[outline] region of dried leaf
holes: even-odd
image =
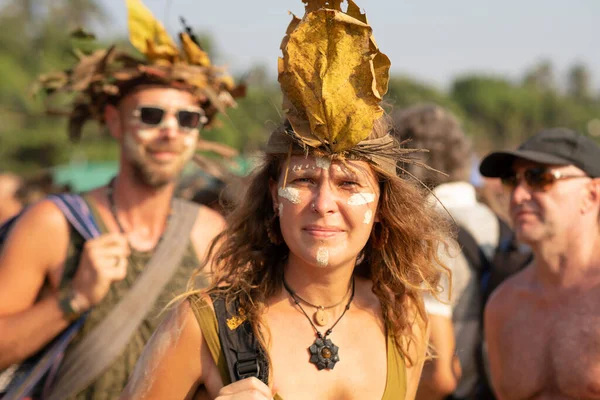
[[[191,38],[187,33],[181,33],[180,36],[181,41],[183,50],[189,63],[201,66],[205,66],[207,67],[211,66],[211,62],[207,53],[200,48]]]
[[[166,45],[157,45],[148,39],[147,44],[146,57],[150,63],[160,65],[169,65],[174,63],[179,57],[179,53],[176,49],[175,52],[170,46]]]
[[[286,99],[284,106],[293,129],[307,145],[314,146],[316,140],[327,144],[333,152],[338,152],[350,149],[370,135],[375,120],[384,113],[380,105],[381,97],[387,89],[389,62],[386,56],[380,53],[371,37],[372,31],[369,25],[343,12],[322,8],[306,15],[289,37],[279,64],[279,80]],[[327,2],[319,1],[308,1],[307,8],[322,4]]]
[[[288,26],[287,31],[286,29],[286,34],[283,39],[281,44],[280,45],[280,49],[283,51],[287,45],[289,38],[290,35],[296,28],[301,21],[301,19],[297,17],[297,16],[290,12],[292,16],[292,20]]]
[[[128,12],[129,38],[132,45],[145,55],[154,60],[167,57],[166,58],[171,59],[177,56],[179,52],[175,44],[162,25],[159,21],[155,19],[150,10],[139,0],[126,0]]]
[[[81,59],[79,63],[75,67],[70,77],[70,81],[69,90],[78,91],[83,91],[88,87],[93,79],[95,74],[99,72],[99,66],[105,58],[107,54],[107,50],[98,50],[93,53]]]
[[[95,35],[87,31],[80,27],[78,27],[70,33],[70,37],[78,39],[93,40],[96,38]]]

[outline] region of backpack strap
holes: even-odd
[[[7,392],[2,400],[16,400],[30,395],[49,371],[56,370],[63,357],[66,348],[82,327],[87,317],[87,313],[85,313],[54,339],[46,348],[35,363],[25,365],[19,368],[7,388]],[[72,226],[87,240],[99,236],[100,232],[88,205],[81,196],[74,194],[58,194],[48,196],[47,199],[53,202],[61,211]],[[19,214],[0,227],[0,237],[4,240],[5,236],[21,214]]]
[[[202,332],[203,338],[207,345],[221,377],[223,385],[226,386],[231,383],[228,367],[224,356],[220,342],[216,317],[214,311],[205,299],[197,294],[193,294],[189,298],[190,305]]]
[[[237,299],[227,305],[224,296],[212,292],[211,297],[219,330],[219,337],[222,349],[228,368],[230,377],[232,382],[251,377],[256,377],[268,385],[269,366],[264,352],[260,346],[253,333],[252,327],[246,319]]]
[[[471,233],[465,228],[463,226],[457,225],[458,232],[457,239],[463,254],[471,267],[478,275],[480,279],[480,282],[489,271],[491,267],[490,262],[485,255],[477,242]]]
[[[168,224],[163,237],[143,272],[136,280],[131,288],[101,322],[67,353],[58,374],[48,400],[62,400],[75,395],[84,389],[109,367],[115,361],[134,333],[153,308],[158,297],[179,267],[179,263],[184,254],[189,242],[189,238],[196,220],[199,207],[195,204],[179,199],[174,199],[172,217]]]
[[[73,194],[65,194],[55,194],[47,196],[46,199],[54,203],[60,210],[68,221],[85,240],[91,239],[100,235],[99,229],[89,207],[81,195]],[[30,207],[27,207],[18,214],[12,217],[0,226],[0,248],[4,243],[10,230],[21,216]]]
[[[86,241],[99,236],[101,234],[88,205],[80,195],[74,194],[59,194],[47,196],[47,199],[53,202],[63,213],[69,222]]]

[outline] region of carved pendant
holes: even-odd
[[[313,316],[313,319],[317,325],[321,326],[325,326],[328,322],[328,316],[324,309],[321,307],[316,310]]]
[[[327,369],[328,370],[333,369],[336,363],[340,360],[338,353],[339,348],[335,345],[334,345],[330,339],[323,339],[318,337],[313,344],[308,349],[311,355],[310,362],[316,365],[319,370]]]

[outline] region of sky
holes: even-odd
[[[366,13],[379,47],[392,60],[392,72],[407,75],[446,90],[456,77],[467,74],[476,73],[506,77],[513,80],[520,80],[526,71],[540,61],[547,60],[552,62],[558,79],[563,78],[574,63],[584,63],[592,73],[594,87],[600,88],[600,0],[355,0]],[[180,31],[179,16],[184,16],[190,25],[199,32],[207,32],[212,35],[219,53],[217,62],[226,65],[235,73],[245,72],[252,65],[263,65],[275,76],[277,58],[280,54],[279,45],[290,20],[289,10],[302,17],[304,4],[299,0],[143,0],[172,35]],[[100,0],[111,16],[110,25],[94,28],[99,37],[125,35],[127,30],[126,11],[123,0]]]

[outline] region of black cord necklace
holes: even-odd
[[[115,178],[112,178],[107,188],[107,195],[109,204],[109,208],[112,215],[119,229],[120,233],[125,235],[125,232],[121,224],[117,214],[117,210],[114,195]],[[165,228],[161,234],[158,241],[154,248],[162,241],[164,233],[169,222],[171,215],[171,210],[167,217],[165,224]],[[128,241],[130,249],[133,251],[134,249]]]
[[[317,305],[310,302],[301,297],[300,295],[293,291],[289,290],[292,294],[295,297],[302,302],[309,306],[317,309],[313,316],[313,321],[318,325],[322,327],[326,325],[329,321],[328,315],[324,311],[330,309],[337,307],[345,301],[351,290],[352,286],[352,280],[349,285],[346,293],[340,301],[335,304],[327,306]]]
[[[352,290],[350,298],[344,310],[340,316],[330,328],[323,335],[316,327],[300,303],[300,300],[293,290],[288,286],[284,278],[283,283],[284,287],[301,311],[309,321],[317,336],[314,342],[308,349],[311,355],[310,360],[311,363],[315,364],[318,370],[327,369],[333,369],[336,363],[340,361],[339,356],[339,348],[331,340],[327,338],[332,332],[335,327],[349,309],[355,294],[355,285],[354,278],[352,278],[351,286]]]

